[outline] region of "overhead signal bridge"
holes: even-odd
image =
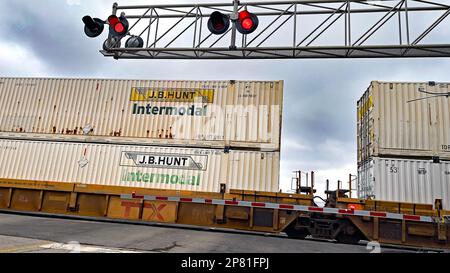
[[[269,59],[344,58],[397,58],[420,57],[450,57],[450,2],[443,0],[384,0],[380,1],[340,0],[298,0],[296,1],[274,1],[246,2],[233,1],[229,3],[125,6],[114,4],[111,18],[104,21],[97,18],[84,17],[86,34],[90,37],[99,36],[103,30],[102,22],[110,25],[110,32],[101,52],[104,56],[119,59]],[[126,43],[122,43],[121,39],[127,39]]]

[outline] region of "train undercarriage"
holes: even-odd
[[[431,205],[389,202],[373,200],[361,200],[347,197],[345,190],[328,191],[325,207],[316,206],[313,194],[297,194],[232,190],[228,192],[214,193],[161,190],[50,182],[10,180],[0,180],[0,210],[34,212],[73,216],[100,217],[116,219],[221,228],[269,233],[286,233],[288,237],[303,239],[309,237],[320,239],[335,240],[340,243],[355,244],[362,240],[384,244],[446,250],[450,250],[450,212],[435,208]]]

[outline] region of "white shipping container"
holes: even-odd
[[[359,101],[357,106],[358,110],[357,138],[358,146],[358,165],[362,165],[373,157],[389,156],[427,157],[439,156],[443,159],[450,159],[450,98],[442,94],[450,94],[450,83],[404,83],[378,82],[374,81]]]
[[[225,183],[228,189],[235,189],[278,192],[279,188],[279,152],[264,152],[235,150],[225,153],[223,149],[203,149],[125,145],[109,145],[86,143],[75,143],[42,141],[0,140],[0,178],[24,180],[62,182],[103,185],[178,190],[210,192],[220,192],[220,183]]]
[[[110,138],[122,141],[128,138],[138,138],[140,142],[149,144],[163,141],[166,145],[179,144],[198,146],[198,142],[210,142],[209,146],[229,146],[257,148],[276,151],[280,149],[280,144],[283,85],[283,81],[167,81],[133,80],[79,79],[20,78],[0,78],[0,136],[5,136],[14,132],[16,138],[28,138],[32,137],[52,139],[56,137],[80,138],[87,141],[105,138]]]
[[[443,203],[444,209],[450,210],[450,162],[441,161],[440,163],[434,163],[428,160],[417,160],[394,158],[380,158],[376,157],[359,167],[358,172],[358,192],[359,198],[366,198],[370,197],[377,200],[402,202],[428,204],[434,204],[435,199],[442,199]]]

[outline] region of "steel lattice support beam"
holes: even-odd
[[[446,0],[386,0],[378,1],[342,0],[298,0],[294,1],[260,2],[241,2],[235,1],[228,3],[202,4],[121,6],[114,3],[113,14],[123,13],[130,22],[130,35],[142,37],[145,42],[144,48],[115,48],[101,51],[104,56],[120,59],[283,59],[306,58],[394,58],[417,57],[450,57],[450,37],[435,30],[442,26],[450,26],[450,3]],[[212,35],[206,26],[208,19],[212,12],[218,11],[231,15],[245,9],[250,10],[260,18],[260,25],[256,31],[248,36],[236,32],[234,26],[222,35]]]

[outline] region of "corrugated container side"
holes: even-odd
[[[443,164],[440,164],[439,168],[437,172],[438,174],[436,175],[440,176],[439,179],[441,181],[440,186],[440,188],[438,188],[438,192],[441,194],[437,196],[439,197],[443,200],[445,200],[444,205],[446,210],[450,210],[450,161],[448,161]]]
[[[279,188],[279,167],[280,161],[279,152],[260,152],[240,150],[232,150],[228,153],[218,149],[203,149],[122,145],[109,145],[86,143],[72,143],[41,141],[0,140],[0,178],[39,181],[50,181],[117,186],[212,192],[220,192],[220,183],[225,183],[228,189],[234,189],[277,192]]]
[[[450,97],[441,97],[446,99],[436,100],[436,111],[433,113],[436,117],[435,124],[436,122],[437,146],[437,150],[442,157],[446,159],[450,158]],[[450,84],[448,84],[447,87],[441,86],[438,90],[439,93],[445,93],[450,94]],[[441,155],[446,154],[446,157]]]
[[[432,94],[442,94],[450,92],[449,84],[445,83],[430,84],[426,83],[395,83],[373,82],[358,103],[358,165],[365,164],[371,157],[384,156],[394,156],[427,157],[438,156],[444,159],[450,159],[450,99],[445,96],[436,96]]]
[[[373,97],[370,87],[360,99],[357,104],[357,138],[358,162],[361,163],[365,161],[369,158],[371,154],[370,150],[372,147],[374,140],[374,131],[373,106]]]
[[[374,171],[373,161],[368,161],[367,163],[362,165],[358,167],[358,197],[362,199],[371,198],[375,197],[374,186],[374,175],[373,171]]]
[[[442,199],[444,208],[450,210],[450,162],[443,161],[437,164],[427,160],[417,160],[393,158],[380,158],[376,157],[364,165],[359,167],[359,182],[360,188],[359,197],[364,198],[371,197],[377,200],[429,204],[434,204],[435,199]]]
[[[53,137],[82,137],[86,135],[93,137],[108,137],[117,139],[138,138],[147,143],[155,141],[165,140],[167,145],[181,143],[192,146],[205,141],[218,143],[222,146],[232,145],[238,147],[261,148],[269,150],[279,150],[280,144],[283,86],[282,81],[235,81],[165,81],[131,80],[77,79],[0,78],[0,131],[3,135],[7,133],[17,133],[19,137],[34,135]]]

